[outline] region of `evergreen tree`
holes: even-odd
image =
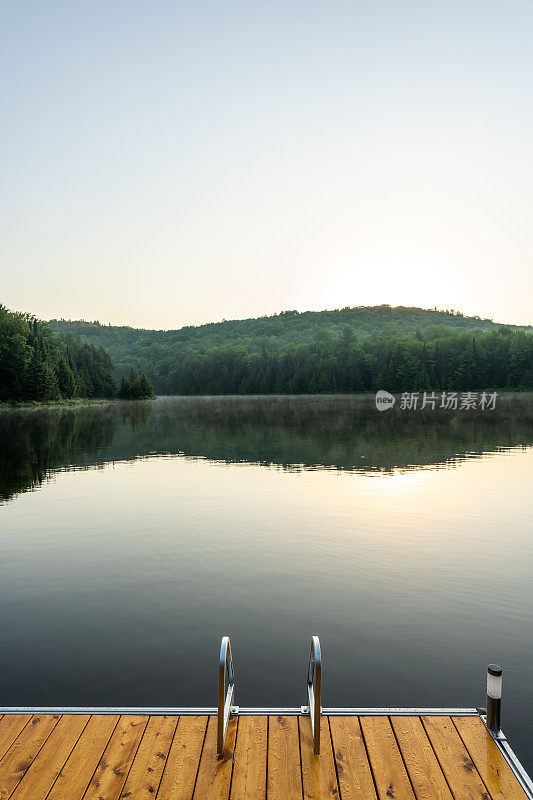
[[[26,400],[44,401],[58,399],[59,393],[57,382],[53,373],[43,356],[42,349],[38,342],[34,349],[26,372],[24,396]]]
[[[149,380],[144,372],[143,372],[140,377],[139,385],[141,393],[139,397],[148,399],[154,397],[154,389],[152,384]]]
[[[67,362],[66,358],[62,357],[57,364],[55,372],[59,391],[62,398],[72,398],[76,392],[76,385],[73,372]]]
[[[18,399],[22,397],[24,386],[24,377],[29,350],[27,343],[29,332],[27,322],[22,315],[16,315],[9,312],[0,304],[0,400]]]
[[[123,375],[121,379],[119,388],[118,395],[120,399],[129,399],[129,384],[127,378]]]
[[[140,382],[140,376],[131,369],[128,381],[129,383],[129,397],[132,399],[139,399],[141,395]]]

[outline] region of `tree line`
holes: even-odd
[[[30,401],[44,402],[75,398],[113,398],[118,396],[119,389],[114,363],[104,347],[85,342],[74,333],[58,334],[45,323],[40,322],[31,315],[10,311],[0,304],[0,401]],[[146,377],[137,375],[134,379],[129,398],[153,397],[153,387]]]
[[[50,323],[58,332],[79,334],[84,341],[103,346],[110,354],[119,374],[127,375],[131,369],[139,373],[145,372],[159,394],[270,393],[372,391],[375,387],[400,386],[407,391],[428,379],[433,387],[451,380],[457,386],[476,381],[515,388],[530,380],[514,365],[507,373],[501,366],[486,375],[488,358],[500,362],[508,345],[506,333],[501,343],[482,337],[501,329],[511,334],[523,332],[531,335],[533,328],[522,326],[499,326],[490,320],[466,316],[453,310],[423,309],[383,305],[301,313],[290,311],[255,319],[233,320],[172,330],[144,330],[121,326],[102,325],[98,322],[54,320]],[[469,350],[475,347],[484,351],[469,356]]]
[[[146,331],[80,322],[55,322],[53,329],[25,315],[10,314],[3,308],[0,317],[0,399],[52,399],[71,396],[136,398],[152,396],[152,381],[159,394],[199,395],[236,394],[298,394],[372,392],[382,388],[391,392],[416,391],[533,389],[533,339],[532,328],[501,325],[452,312],[379,306],[330,312],[285,313],[255,320],[232,321],[173,331]],[[119,386],[115,376],[115,368],[122,377]],[[341,326],[342,319],[354,321]]]
[[[533,389],[533,335],[502,326],[487,332],[465,331],[445,331],[423,335],[420,331],[410,335],[379,335],[360,342],[348,326],[341,335],[291,347],[264,346],[260,352],[247,352],[243,346],[216,349],[203,353],[190,354],[170,370],[166,382],[169,394],[212,394],[319,393],[372,392],[383,389],[393,392],[455,390]]]

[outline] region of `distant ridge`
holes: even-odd
[[[477,316],[467,316],[454,309],[423,309],[418,307],[392,306],[385,304],[377,306],[348,306],[341,309],[310,311],[285,310],[278,313],[254,318],[232,319],[186,326],[176,329],[163,329],[141,328],[125,325],[113,326],[97,321],[57,319],[50,320],[51,326],[57,329],[67,329],[89,336],[105,335],[104,331],[96,332],[100,329],[119,331],[123,330],[155,333],[168,335],[199,332],[221,326],[227,331],[238,335],[239,328],[247,326],[251,323],[260,323],[267,335],[281,322],[284,328],[295,327],[301,329],[322,325],[333,331],[337,325],[351,324],[364,330],[370,325],[372,331],[377,327],[384,327],[392,323],[413,329],[412,324],[419,328],[434,324],[484,328],[504,324],[515,330],[532,329],[533,326],[498,323],[490,319]]]

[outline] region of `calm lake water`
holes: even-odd
[[[305,679],[311,633],[319,634],[324,651],[324,706],[484,706],[485,665],[495,661],[504,667],[503,723],[513,748],[528,767],[533,769],[533,492],[533,398],[523,395],[500,399],[495,412],[375,411],[372,398],[327,397],[207,398],[162,398],[150,403],[0,412],[0,608],[2,705],[215,705],[219,641],[224,632],[231,635],[236,671],[237,704],[295,706],[305,702]]]

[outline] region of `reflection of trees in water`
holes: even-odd
[[[246,462],[292,469],[326,467],[342,470],[371,471],[453,463],[457,459],[474,457],[482,453],[533,444],[533,396],[522,394],[499,398],[495,412],[400,411],[397,407],[385,412],[376,412],[373,397],[329,396],[208,397],[162,398],[155,403],[118,403],[104,406],[69,409],[10,410],[0,414],[0,499],[4,500],[23,490],[31,488],[55,469],[101,465],[111,461],[130,460],[149,456],[178,454],[233,463]]]
[[[176,453],[231,462],[248,462],[292,468],[328,467],[345,470],[383,470],[444,463],[489,451],[533,444],[533,395],[515,395],[501,401],[494,412],[401,411],[396,408],[385,412],[376,411],[373,397],[349,396],[210,398],[185,398],[160,400],[146,430],[141,430],[136,441],[138,455],[149,452]],[[127,459],[128,444],[124,438],[121,444]]]
[[[71,467],[85,467],[103,464],[108,460],[101,457],[101,452],[110,447],[120,422],[128,419],[131,425],[145,425],[151,412],[151,404],[124,403],[98,406],[85,406],[69,408],[48,408],[4,410],[0,413],[0,501],[5,500],[42,482],[53,470]]]

